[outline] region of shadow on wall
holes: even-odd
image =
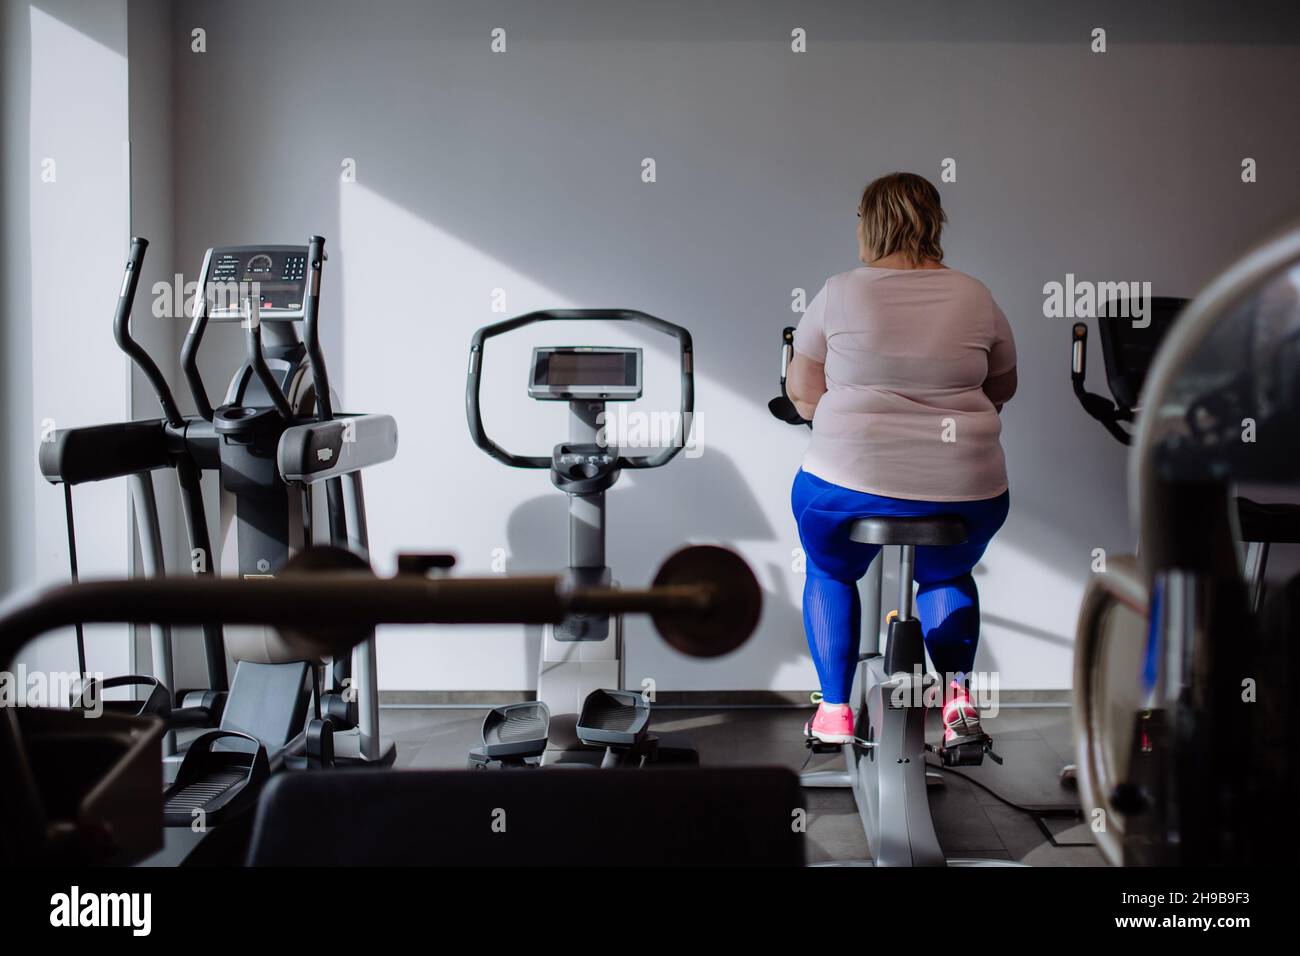
[[[678,458],[663,468],[639,472],[625,472],[606,498],[607,564],[612,568],[615,580],[628,587],[648,586],[662,560],[687,543],[713,543],[725,545],[776,540],[775,530],[732,459],[716,450],[695,459]],[[765,581],[763,615],[759,630],[746,649],[746,675],[753,680],[771,679],[780,667],[797,662],[805,656],[799,593],[791,591],[792,571],[771,565],[754,570]],[[507,521],[510,572],[553,571],[567,562],[568,532],[567,497],[557,490],[552,494],[530,498],[512,510]],[[639,618],[626,621],[628,672],[631,677],[650,660],[672,652],[662,647],[648,622]],[[529,640],[530,669],[536,669],[538,640]],[[540,637],[539,628],[529,636]]]

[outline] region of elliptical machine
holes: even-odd
[[[40,468],[48,481],[64,484],[72,544],[71,485],[125,476],[131,480],[145,569],[161,576],[164,564],[150,472],[168,468],[177,474],[194,573],[209,577],[215,570],[199,479],[204,469],[219,473],[221,490],[222,573],[247,578],[272,577],[313,538],[314,486],[325,485],[328,539],[353,566],[368,566],[368,547],[360,469],[391,459],[396,453],[396,424],[388,415],[336,415],[317,329],[324,239],[312,236],[306,246],[213,247],[205,257],[191,325],[180,357],[198,414],[184,417],[158,367],[131,335],[130,316],[148,241],[133,239],[115,315],[115,340],[147,377],[162,407],[164,418],[58,431],[40,448]],[[276,767],[326,767],[341,763],[386,766],[396,757],[393,744],[379,736],[373,633],[351,654],[335,660],[306,658],[271,629],[258,626],[227,627],[205,622],[204,640],[210,688],[173,695],[170,634],[157,628],[153,635],[153,675],[112,678],[88,688],[94,695],[117,686],[147,687],[145,700],[117,702],[115,709],[154,714],[168,723],[165,745],[166,822],[175,827],[214,827],[251,806],[261,785]],[[212,408],[196,361],[207,322],[240,322],[245,333],[246,357],[219,408]],[[174,732],[197,727],[205,731],[185,746]],[[226,653],[235,661],[234,680],[226,685]],[[304,322],[305,340],[297,337],[293,322]]]
[[[686,443],[694,406],[692,339],[687,329],[635,310],[540,310],[477,329],[471,341],[466,403],[469,430],[478,448],[510,467],[548,470],[553,483],[569,500],[569,564],[564,574],[574,587],[610,587],[614,584],[605,556],[605,494],[625,469],[656,469],[671,461]],[[624,689],[622,620],[618,614],[574,614],[543,630],[536,700],[493,709],[484,720],[481,745],[469,754],[470,768],[495,768],[567,763],[638,767],[654,762],[698,763],[698,754],[684,738],[650,733],[650,704],[642,694]],[[568,402],[570,436],[547,456],[523,456],[507,451],[487,436],[480,411],[481,374],[487,340],[525,326],[548,321],[632,322],[675,338],[680,359],[679,410],[673,440],[652,455],[630,456],[601,440],[607,402],[632,401],[642,395],[642,354],[640,348],[560,347],[534,349],[527,393],[535,400]],[[756,624],[762,597],[740,571],[735,554],[720,548],[691,551],[695,559],[708,558],[734,578],[735,613]]]
[[[934,754],[945,767],[979,766],[986,755],[1001,765],[989,735],[982,733],[935,746],[925,742],[926,696],[926,659],[922,629],[913,612],[913,575],[915,548],[953,546],[966,541],[965,525],[958,516],[939,515],[923,517],[866,516],[849,523],[851,541],[882,546],[861,584],[864,631],[855,686],[854,741],[846,744],[827,744],[810,735],[805,742],[811,754],[843,752],[845,770],[805,771],[799,776],[803,788],[851,788],[873,858],[867,866],[1018,866],[999,860],[946,859],[936,835],[928,801],[928,787],[943,785],[942,773],[927,766],[927,754]],[[793,356],[794,326],[783,329],[780,394],[769,402],[770,414],[787,424],[813,426],[798,413],[786,390],[787,371]],[[880,631],[884,550],[887,545],[898,548],[898,610],[889,615],[883,654]]]

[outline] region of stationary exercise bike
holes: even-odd
[[[844,752],[845,770],[803,772],[800,782],[806,788],[851,788],[876,866],[1014,865],[1004,860],[946,860],[938,841],[930,811],[927,787],[942,784],[942,774],[927,767],[926,754],[934,754],[945,767],[981,765],[986,754],[1000,764],[987,734],[980,733],[935,746],[925,743],[926,664],[922,628],[913,611],[913,572],[916,546],[949,547],[966,541],[965,523],[957,516],[940,515],[921,517],[864,517],[849,523],[851,541],[882,546],[866,574],[863,592],[864,645],[859,660],[853,743],[829,745],[809,736],[806,743],[812,753]],[[897,615],[891,615],[883,655],[879,638],[883,554],[886,546],[899,548],[899,591]],[[793,326],[782,331],[781,394],[768,403],[772,415],[789,424],[812,426],[798,412],[786,391],[786,373],[793,354]]]
[[[468,425],[475,444],[492,457],[512,467],[548,470],[553,484],[567,495],[569,504],[569,563],[565,577],[576,587],[611,587],[614,583],[605,557],[605,493],[626,469],[651,469],[668,464],[684,447],[693,412],[693,348],[690,332],[677,325],[635,310],[542,310],[480,328],[472,339],[466,395]],[[698,754],[684,737],[650,732],[651,707],[644,694],[624,689],[622,621],[620,615],[577,613],[543,629],[536,700],[494,708],[483,721],[482,743],[469,754],[472,769],[500,769],[556,764],[638,767],[653,763],[698,763]],[[568,402],[570,435],[546,457],[511,454],[487,435],[480,412],[480,389],[486,342],[495,337],[534,323],[551,321],[626,322],[643,326],[674,338],[679,353],[679,405],[670,442],[647,455],[628,455],[605,439],[606,402],[633,401],[642,395],[642,349],[582,346],[534,348],[527,393],[535,400]],[[674,574],[694,574],[690,562],[708,561],[710,574],[723,574],[728,583],[730,626],[756,624],[762,596],[734,553],[722,548],[690,549],[691,559],[676,566]]]

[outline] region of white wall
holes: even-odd
[[[492,289],[505,289],[508,313],[565,305],[635,307],[686,325],[695,334],[705,456],[625,479],[610,495],[610,561],[624,582],[644,583],[661,557],[684,540],[721,540],[739,547],[762,577],[768,601],[761,633],[742,652],[705,665],[669,655],[638,622],[631,627],[628,677],[655,676],[661,688],[805,688],[814,683],[801,635],[788,490],[806,434],[768,419],[779,328],[792,321],[790,293],[854,265],[854,203],[867,178],[900,167],[936,177],[943,157],[958,158],[958,182],[941,186],[952,221],[945,242],[951,264],[983,278],[1012,318],[1021,351],[1022,393],[1004,414],[1013,514],[977,572],[986,620],[980,667],[999,670],[1005,687],[1067,687],[1074,615],[1093,548],[1128,549],[1121,449],[1074,405],[1065,370],[1069,323],[1042,319],[1042,284],[1071,272],[1084,278],[1152,280],[1158,294],[1190,294],[1249,239],[1296,207],[1300,188],[1289,174],[1300,146],[1296,125],[1271,120],[1289,113],[1298,74],[1296,17],[1272,5],[1230,15],[1212,4],[1092,4],[1082,11],[1004,1],[972,10],[947,4],[661,4],[619,8],[587,3],[513,4],[276,2],[248,30],[249,4],[194,2],[179,7],[177,33],[204,26],[210,52],[177,60],[177,195],[179,248],[192,263],[211,242],[296,241],[315,229],[331,240],[324,318],[336,376],[350,407],[394,412],[403,428],[400,458],[369,479],[374,554],[382,561],[401,547],[455,550],[465,571],[486,571],[493,548],[505,548],[515,569],[551,567],[564,561],[564,500],[542,474],[507,470],[472,447],[462,417],[466,346],[473,328],[493,320]],[[404,631],[383,635],[381,677],[386,688],[516,688],[531,685],[532,646],[516,628],[490,632]],[[533,425],[550,412],[527,400],[519,358],[501,372],[487,414],[540,451],[564,436]],[[1255,156],[1265,173],[1249,188],[1237,179],[1240,157]],[[1089,31],[1099,23],[1110,30],[1110,52],[1089,53]],[[790,53],[789,31],[808,29],[809,53]],[[507,29],[507,54],[488,51],[492,28]],[[640,182],[640,161],[656,158],[658,183]],[[344,159],[356,159],[358,182],[339,183]],[[214,130],[243,145],[212,150]],[[665,344],[623,334],[658,355]]]
[[[466,348],[473,329],[493,319],[492,290],[505,290],[507,314],[564,305],[635,307],[688,326],[695,335],[705,455],[622,480],[610,495],[610,562],[625,583],[645,583],[662,556],[683,541],[718,540],[738,546],[763,578],[767,601],[762,631],[741,653],[707,665],[670,656],[639,622],[631,625],[628,677],[655,676],[661,688],[808,688],[815,682],[803,645],[787,492],[806,434],[769,419],[779,328],[794,321],[789,296],[855,264],[853,205],[868,178],[901,167],[937,178],[941,159],[958,159],[958,181],[944,184],[948,262],[985,280],[1013,320],[1021,356],[1021,393],[1003,415],[1012,486],[1012,516],[977,572],[986,622],[979,666],[1000,671],[1004,687],[1066,687],[1074,616],[1093,548],[1127,549],[1122,450],[1074,404],[1065,370],[1069,322],[1042,319],[1042,283],[1065,277],[1151,280],[1156,294],[1191,294],[1249,240],[1300,207],[1293,97],[1299,76],[1297,11],[1270,2],[1050,5],[1004,0],[973,6],[944,3],[663,3],[621,6],[569,0],[538,4],[207,0],[174,4],[171,30],[175,266],[192,279],[207,245],[255,241],[300,242],[315,231],[329,239],[323,322],[335,377],[349,408],[394,412],[402,429],[400,457],[368,478],[374,556],[384,565],[399,548],[455,550],[465,571],[487,571],[494,548],[507,550],[514,570],[554,567],[564,561],[564,500],[543,474],[507,470],[472,447],[462,416]],[[384,688],[507,689],[531,686],[534,646],[519,629],[391,631],[380,640]],[[527,400],[520,357],[530,341],[561,342],[550,333],[499,352],[487,410],[494,428],[540,452],[562,437],[562,413]],[[215,396],[239,353],[238,336],[212,336],[203,360]],[[610,340],[643,345],[666,383],[665,342],[623,332]],[[1239,182],[1241,157],[1259,161],[1259,183]],[[1107,28],[1109,52],[1089,52],[1090,30]],[[790,52],[791,28],[807,29],[808,53]],[[507,53],[490,53],[490,30],[507,29]],[[658,183],[639,181],[642,158],[658,161]],[[207,53],[190,52],[190,31],[206,30]],[[344,159],[357,161],[358,181],[339,182]]]
[[[7,127],[26,148],[21,167],[13,167],[22,185],[10,193],[19,222],[26,222],[25,263],[8,257],[6,275],[21,285],[26,307],[8,312],[4,369],[21,411],[5,447],[11,469],[4,504],[11,531],[6,589],[66,580],[68,568],[61,489],[48,485],[36,469],[36,451],[44,423],[62,427],[124,419],[128,410],[128,368],[112,339],[112,314],[123,273],[128,238],[126,0],[88,5],[60,0],[6,6],[6,50],[19,53],[14,99],[26,97],[26,104],[6,101],[7,116],[26,115]],[[126,574],[129,548],[125,484],[110,482],[76,489],[79,560],[83,577]],[[87,629],[87,659],[90,670],[113,674],[128,669],[131,652],[124,627]],[[75,670],[75,646],[71,632],[60,632],[31,646],[23,659],[30,668]]]

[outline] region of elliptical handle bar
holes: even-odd
[[[312,373],[317,405],[317,418],[322,421],[331,420],[334,416],[328,371],[320,341],[318,327],[322,265],[327,258],[324,250],[325,238],[313,234],[308,239],[307,266],[307,279],[304,301],[304,337],[308,362]]]
[[[316,418],[320,423],[333,420],[332,394],[328,370],[320,340],[318,324],[322,267],[327,258],[324,236],[310,235],[307,244],[307,272],[303,303],[304,337],[307,359],[312,375],[316,404]],[[331,540],[337,543],[347,541],[346,501],[341,478],[335,477],[326,482],[327,508]]]
[[[244,324],[246,336],[246,361],[262,385],[272,403],[283,420],[289,422],[294,420],[293,409],[266,362],[261,339],[260,302],[256,296],[250,295],[245,297],[244,307],[245,313]]]
[[[133,338],[130,327],[130,320],[141,271],[149,241],[141,237],[132,237],[130,245],[130,250],[114,318],[114,337],[119,347],[141,370],[153,388],[161,406],[168,425],[175,428],[180,428],[184,422],[173,395],[157,365],[142,346]]]
[[[209,248],[205,254],[196,295],[193,318],[181,350],[181,363],[198,415],[208,422],[213,422],[214,410],[208,398],[197,362],[197,356],[208,321],[207,284],[213,249]]]
[[[680,416],[673,442],[655,454],[648,456],[619,457],[618,467],[629,469],[655,468],[664,465],[679,453],[686,443],[694,408],[693,343],[690,333],[680,326],[637,310],[615,309],[560,309],[535,311],[477,329],[472,339],[466,390],[466,409],[469,428],[475,444],[492,457],[511,467],[541,469],[549,469],[552,463],[551,456],[526,456],[513,454],[496,443],[487,435],[482,422],[480,404],[481,370],[486,340],[531,324],[547,321],[623,321],[644,325],[677,340],[680,360]]]

